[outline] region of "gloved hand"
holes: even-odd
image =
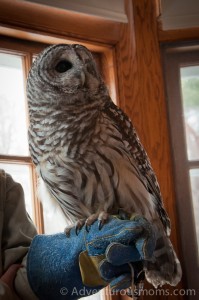
[[[51,235],[37,235],[33,240],[29,252],[27,262],[27,272],[30,285],[32,289],[39,299],[68,299],[73,300],[93,294],[109,284],[115,290],[119,290],[127,288],[131,285],[132,279],[132,269],[134,274],[133,282],[138,283],[140,280],[140,273],[143,267],[142,262],[144,260],[150,259],[154,251],[156,240],[152,225],[143,217],[137,216],[130,220],[122,220],[115,216],[111,216],[108,223],[99,231],[97,220],[91,227],[88,233],[84,225],[77,236],[75,228],[71,228],[70,237],[68,237],[63,233]]]

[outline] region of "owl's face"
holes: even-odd
[[[33,86],[36,91],[35,86],[40,92],[40,97],[42,92],[46,93],[46,91],[51,92],[60,96],[71,96],[81,91],[93,93],[97,92],[97,90],[102,82],[101,76],[99,74],[96,68],[96,65],[90,52],[84,46],[76,44],[72,45],[64,44],[57,45],[51,46],[43,51],[36,60],[29,74],[28,83],[28,90],[32,89]]]

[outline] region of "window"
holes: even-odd
[[[196,233],[198,256],[199,261],[199,65],[189,65],[185,64],[180,67],[181,90],[182,100],[183,106],[183,116],[185,132],[186,147],[187,161],[187,165],[189,173],[190,186],[191,192],[194,218]]]
[[[28,129],[28,114],[26,96],[26,79],[33,60],[39,52],[48,45],[16,40],[14,39],[9,41],[5,39],[0,48],[0,109],[1,113],[0,134],[0,167],[12,175],[15,180],[21,183],[24,189],[26,205],[27,210],[37,227],[39,233],[53,233],[62,230],[66,225],[66,221],[57,216],[56,226],[52,222],[52,215],[60,215],[58,209],[51,204],[44,203],[40,203],[37,196],[37,179],[33,165],[29,154],[27,133]],[[102,54],[94,52],[93,54],[97,64],[103,75],[102,60]],[[106,76],[105,80],[109,81]]]
[[[0,110],[1,114],[0,133],[0,168],[3,169],[12,176],[14,180],[20,183],[23,187],[25,194],[26,209],[36,225],[39,233],[52,233],[62,231],[66,225],[66,219],[60,219],[59,210],[52,205],[40,202],[37,196],[37,178],[34,166],[31,160],[28,148],[28,139],[27,135],[28,127],[28,114],[25,87],[27,75],[33,61],[38,53],[48,45],[43,44],[4,38],[1,42],[0,51]],[[108,62],[101,53],[95,52],[93,54],[98,66],[102,71],[102,76]],[[114,87],[114,78],[113,74],[109,77],[110,73],[106,71],[105,81],[108,83],[111,94],[115,94]],[[105,298],[109,297],[101,292],[91,296],[92,299],[99,300],[103,294]],[[56,219],[56,223],[52,221],[52,217]]]
[[[173,158],[175,174],[175,181],[177,202],[179,217],[179,227],[181,234],[182,253],[183,257],[186,277],[188,288],[196,288],[199,281],[199,46],[174,47],[165,46],[164,50],[164,60],[166,87],[168,106],[168,115],[170,122],[170,130],[172,145]]]
[[[43,219],[41,213],[41,207],[36,195],[36,177],[33,164],[29,155],[27,134],[28,122],[27,104],[26,99],[25,88],[27,75],[29,70],[34,53],[39,52],[44,46],[39,46],[37,52],[35,47],[27,46],[26,42],[23,44],[14,40],[8,43],[5,39],[5,43],[1,42],[0,55],[0,78],[1,82],[0,89],[0,110],[1,114],[0,133],[0,168],[4,169],[7,173],[11,174],[15,181],[20,182],[23,187],[25,195],[26,208],[29,214],[35,223],[40,233],[43,232]]]

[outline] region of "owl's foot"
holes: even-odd
[[[75,226],[74,225],[70,225],[68,226],[64,229],[64,233],[65,233],[67,237],[70,237],[70,233],[71,229]]]
[[[68,238],[70,236],[70,232],[73,227],[75,226],[75,230],[77,236],[79,232],[84,225],[86,221],[86,219],[78,219],[80,220],[76,221],[75,225],[74,224],[67,226],[64,230],[64,232]]]
[[[85,224],[86,226],[86,230],[89,231],[89,227],[97,220],[98,220],[98,226],[99,230],[101,230],[104,224],[108,221],[109,215],[107,212],[103,211],[100,212],[95,214],[90,215],[86,220]]]
[[[99,230],[101,230],[104,224],[108,221],[109,215],[107,212],[103,211],[101,211],[101,212],[90,215],[86,220],[86,218],[80,219],[75,223],[75,229],[76,235],[78,235],[82,227],[85,225],[85,228],[88,233],[90,228],[90,227],[97,219],[98,221],[98,226]],[[73,227],[74,227],[74,223],[73,225],[70,225],[65,228],[64,231],[67,237],[71,236],[70,235],[70,232]]]

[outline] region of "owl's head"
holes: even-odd
[[[101,77],[98,71],[94,60],[89,50],[84,46],[76,44],[71,45],[67,44],[60,44],[51,46],[44,50],[36,59],[29,73],[27,85],[28,98],[33,97],[40,97],[40,100],[48,94],[48,99],[50,94],[61,98],[65,98],[65,101],[78,98],[71,96],[78,94],[82,95],[87,93],[94,94],[98,92],[100,86],[104,85]]]

